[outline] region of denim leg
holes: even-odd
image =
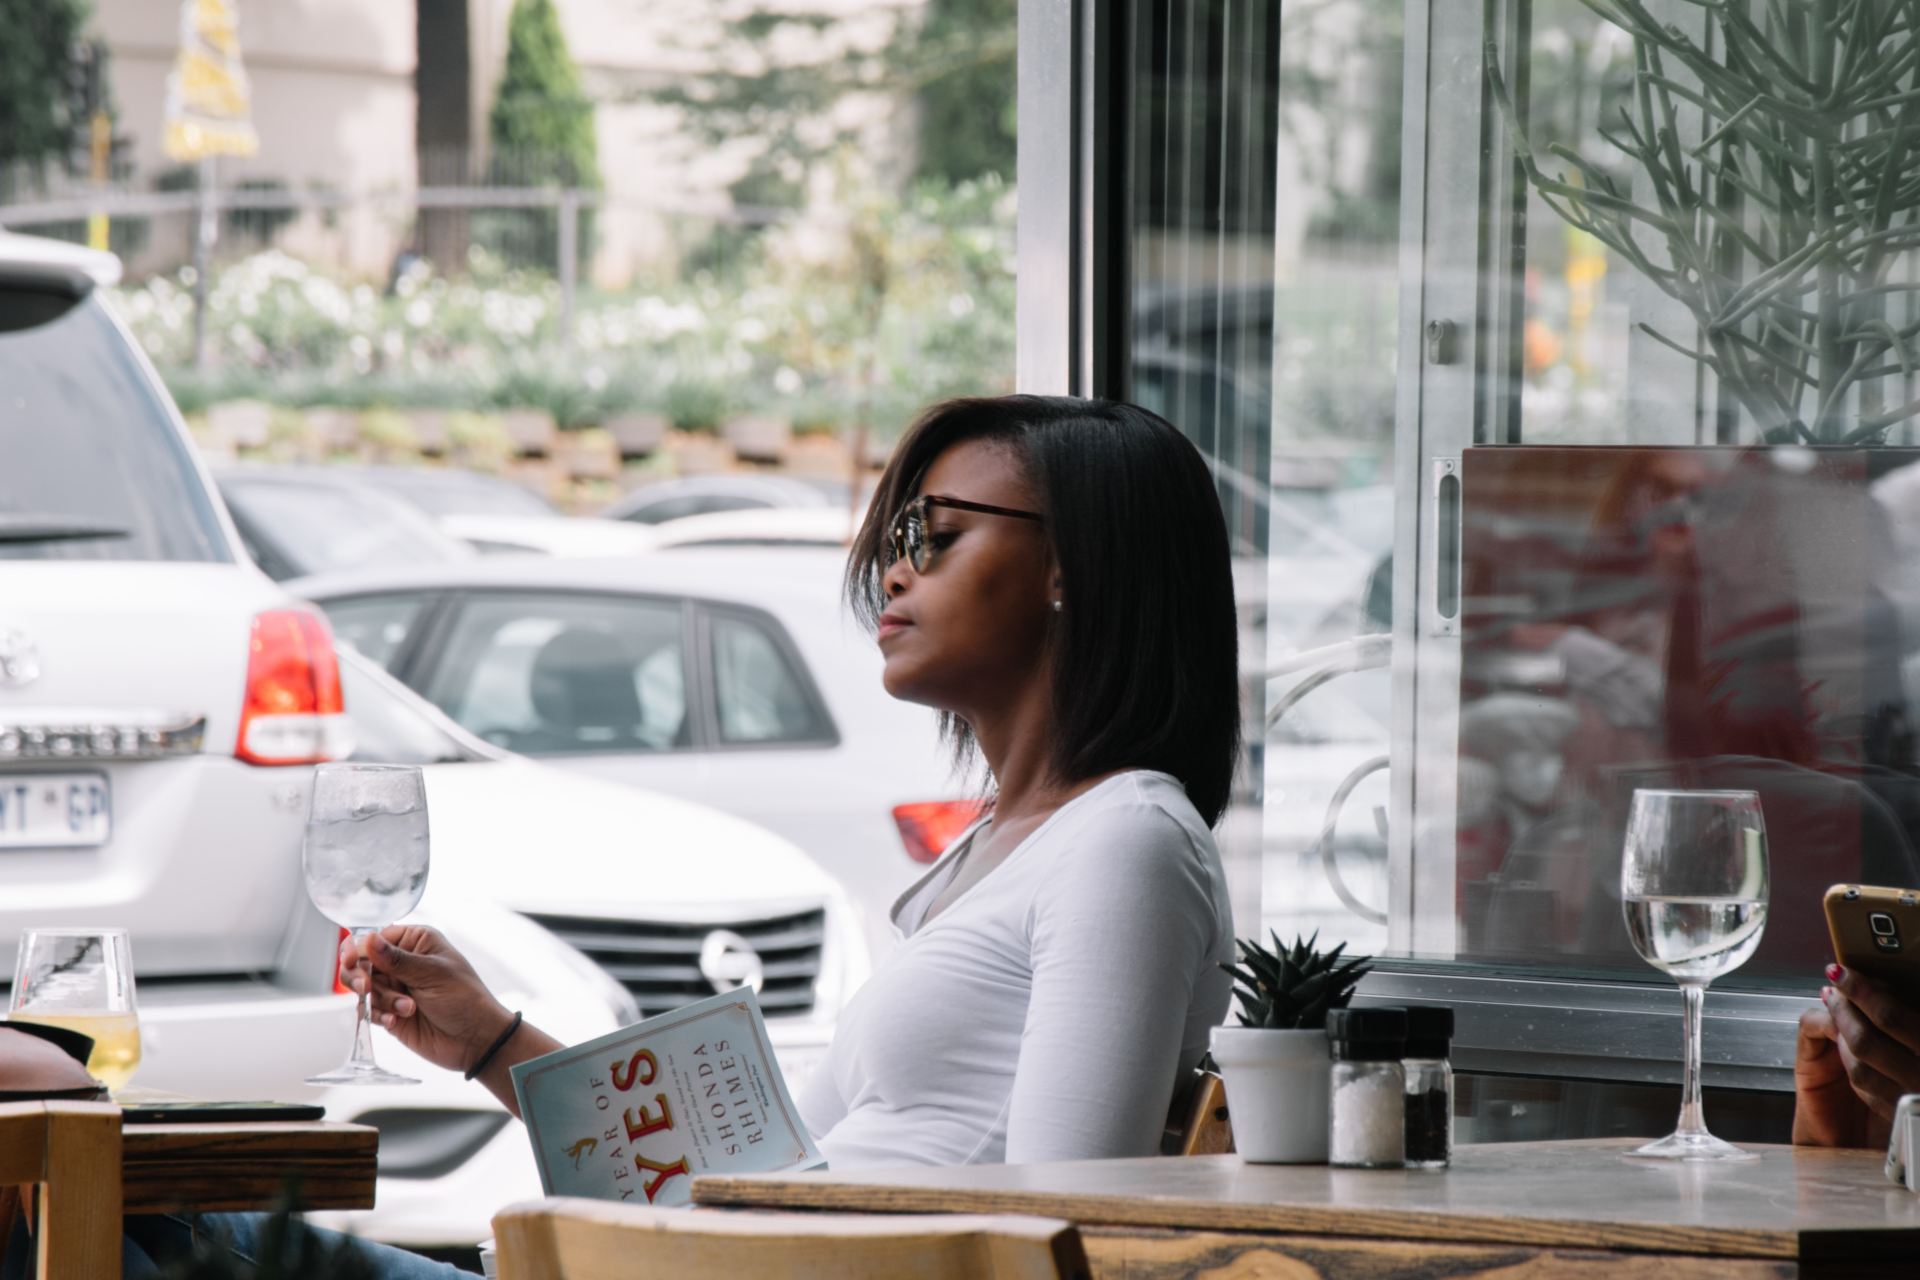
[[[23,1218],[16,1222],[10,1239],[0,1243],[0,1280],[35,1280],[36,1260],[32,1239]],[[148,1254],[129,1237],[123,1236],[122,1280],[160,1280],[161,1273]]]
[[[184,1217],[169,1215],[126,1219],[128,1233],[162,1268],[192,1252],[196,1238],[223,1246],[243,1260],[252,1263],[268,1216],[262,1214],[208,1214]],[[472,1275],[447,1264],[433,1261],[407,1251],[370,1242],[354,1242],[380,1280],[455,1280]],[[339,1233],[318,1228],[309,1229],[331,1248],[344,1238]]]

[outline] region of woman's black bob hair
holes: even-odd
[[[845,581],[849,604],[871,629],[885,606],[882,581],[890,529],[938,456],[964,441],[991,441],[1013,451],[1042,501],[1046,532],[1062,577],[1064,609],[1050,620],[1055,734],[1051,755],[1055,780],[1068,784],[1129,767],[1160,770],[1177,778],[1208,825],[1216,824],[1227,808],[1241,741],[1236,619],[1227,531],[1210,472],[1199,451],[1171,424],[1149,411],[1121,402],[1023,395],[949,400],[926,411],[900,441],[853,545]],[[974,748],[969,726],[943,714],[941,726],[963,760]]]

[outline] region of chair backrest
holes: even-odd
[[[492,1219],[500,1280],[627,1280],[635,1275],[739,1276],[765,1280],[886,1280],[909,1275],[919,1280],[1083,1280],[1091,1274],[1079,1233],[1069,1222],[1031,1217],[795,1214],[649,1207],[580,1199],[553,1198],[512,1205]]]
[[[102,1103],[37,1101],[0,1104],[0,1186],[38,1185],[40,1192],[35,1232],[36,1274],[43,1277],[82,1277],[118,1280],[121,1265],[122,1205],[121,1113],[118,1107]]]
[[[1235,1150],[1224,1085],[1221,1076],[1214,1072],[1196,1070],[1175,1097],[1162,1141],[1162,1155],[1178,1156],[1228,1154]]]

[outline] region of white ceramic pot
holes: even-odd
[[[1211,1050],[1223,1078],[1235,1148],[1245,1161],[1259,1163],[1324,1163],[1328,1157],[1328,1126],[1330,1054],[1325,1030],[1284,1030],[1220,1026],[1212,1031]]]

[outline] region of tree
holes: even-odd
[[[593,105],[585,93],[551,0],[515,0],[509,21],[506,63],[489,119],[490,147],[489,182],[499,186],[592,189],[600,187]],[[555,262],[558,226],[556,213],[543,209],[491,214],[480,227],[479,237],[511,262],[546,265]],[[581,214],[579,252],[583,259],[590,256],[591,218]]]
[[[906,186],[922,179],[956,182],[993,176],[1011,185],[1015,166],[1015,57],[1017,46],[1017,0],[934,0],[898,10],[889,38],[866,45],[848,35],[850,20],[800,5],[769,0],[721,23],[715,69],[672,86],[643,91],[649,99],[682,108],[694,133],[715,144],[755,138],[763,145],[733,193],[742,204],[795,203],[807,171],[859,149],[866,124],[858,113],[836,114],[839,105],[858,95],[876,95],[917,106],[921,124],[913,161],[901,175]],[[772,60],[763,51],[795,33],[808,34],[813,53]]]
[[[0,0],[0,171],[18,164],[39,165],[65,158],[89,124],[75,94],[76,46],[89,15],[85,0]]]

